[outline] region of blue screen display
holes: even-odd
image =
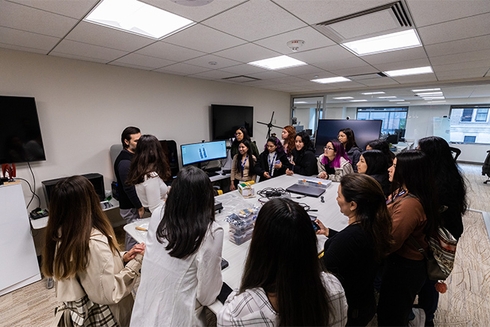
[[[224,141],[218,141],[198,143],[181,145],[182,166],[203,162],[226,158],[227,156],[226,146],[226,142]]]

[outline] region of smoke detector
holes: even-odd
[[[300,47],[302,47],[304,45],[305,41],[301,40],[292,40],[288,42],[287,41],[287,46],[294,52],[298,51]]]

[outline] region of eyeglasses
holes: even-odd
[[[336,150],[334,148],[330,147],[325,147],[322,149],[327,150]]]

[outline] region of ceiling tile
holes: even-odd
[[[236,47],[214,53],[219,56],[244,63],[254,62],[253,61],[275,57],[281,55],[273,51],[251,43],[247,43]]]
[[[438,80],[460,80],[472,78],[472,79],[479,78],[483,78],[490,68],[490,66],[485,67],[473,68],[467,68],[459,70],[444,71],[440,72],[436,72],[436,77],[437,75]]]
[[[81,18],[88,14],[92,9],[100,0],[62,0],[64,1],[56,0],[7,0],[7,1],[23,5],[27,7],[34,8],[53,13],[77,19]]]
[[[63,16],[21,5],[5,1],[1,1],[0,19],[0,27],[7,27],[24,31],[33,32],[39,34],[57,37],[62,37],[66,35],[77,23],[76,19]],[[11,14],[15,11],[15,15]]]
[[[298,50],[297,52],[301,52],[333,45],[335,45],[335,43],[316,30],[310,27],[306,27],[278,35],[267,38],[254,42],[254,43],[283,54],[292,54],[297,53],[287,46],[287,42],[294,40],[301,40],[305,42]]]
[[[147,56],[139,54],[132,53],[111,62],[111,64],[124,66],[143,69],[146,70],[153,70],[176,63],[173,61]]]
[[[220,69],[232,66],[240,65],[241,63],[236,61],[221,57],[214,55],[206,55],[204,56],[188,60],[185,63],[194,65],[199,66],[210,69]]]
[[[350,52],[342,47],[337,45],[322,48],[308,51],[294,53],[289,56],[294,58],[314,65],[319,66],[318,64],[323,64],[337,60],[343,60],[350,59],[362,61],[360,59]]]
[[[130,51],[134,51],[154,42],[155,40],[114,29],[86,22],[81,22],[67,35],[66,39],[70,40],[119,50]]]
[[[82,43],[68,40],[62,40],[53,50],[50,54],[57,56],[69,58],[73,58],[85,60],[92,60],[97,62],[106,63],[116,59],[126,54],[126,52],[119,50],[112,49],[104,47],[87,44]]]
[[[416,24],[420,27],[431,25],[447,21],[454,20],[465,17],[474,16],[483,13],[490,12],[490,2],[487,0],[467,0],[463,1],[445,0],[405,0]]]
[[[377,54],[362,56],[361,58],[368,63],[373,65],[410,60],[425,58],[426,60],[427,55],[423,47],[415,47],[417,48],[406,49],[395,51],[386,52]]]
[[[391,78],[401,84],[405,83],[416,83],[429,82],[433,82],[437,81],[435,74],[431,73],[427,74],[413,75],[405,76],[393,77]]]
[[[273,35],[279,34],[306,26],[306,24],[270,1],[256,0],[251,0],[216,16],[210,18],[203,23],[206,25],[224,31],[248,41],[253,41],[269,37]]]
[[[186,64],[184,63],[179,63],[171,65],[155,70],[155,71],[159,72],[168,73],[187,76],[188,75],[196,74],[204,72],[210,70],[202,67]]]
[[[430,57],[443,56],[450,54],[456,54],[469,52],[481,50],[485,50],[490,49],[490,34],[487,35],[459,40],[440,43],[429,45],[425,47],[427,53]]]
[[[38,34],[4,27],[0,27],[0,41],[5,45],[15,45],[22,48],[27,49],[37,49],[37,52],[46,54],[58,43],[60,38],[43,35]]]
[[[165,42],[200,51],[210,53],[233,47],[246,43],[245,41],[238,38],[203,25],[198,24],[163,39]]]
[[[383,72],[393,70],[406,69],[420,67],[430,66],[431,64],[427,58],[421,58],[423,59],[418,59],[402,61],[400,62],[382,63],[378,64],[375,66],[378,70]]]
[[[489,13],[479,15],[441,23],[424,27],[418,28],[418,32],[423,44],[427,45],[463,39],[472,37],[481,36],[489,34],[490,26],[490,13]]]
[[[234,75],[245,75],[254,73],[258,73],[263,71],[263,69],[258,67],[246,64],[241,64],[236,66],[228,67],[222,69],[223,71],[228,72]]]
[[[468,61],[459,63],[456,67],[454,64],[440,65],[433,65],[433,70],[437,73],[450,71],[457,70],[469,69],[478,68],[490,68],[490,56],[488,59],[477,61]]]
[[[488,60],[490,57],[490,49],[485,50],[468,52],[464,53],[450,54],[443,56],[431,57],[431,61],[433,65],[438,66],[438,65],[457,64],[459,63],[462,64],[469,61],[477,61]],[[455,65],[456,69],[459,65]]]
[[[202,56],[206,54],[205,52],[198,51],[171,44],[161,41],[149,45],[141,49],[136,51],[135,53],[154,57],[164,59],[175,61],[183,61]]]

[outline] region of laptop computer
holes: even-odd
[[[318,197],[324,193],[325,192],[325,188],[314,186],[298,184],[294,184],[287,188],[286,187],[286,191],[299,194],[305,195],[307,196]]]

